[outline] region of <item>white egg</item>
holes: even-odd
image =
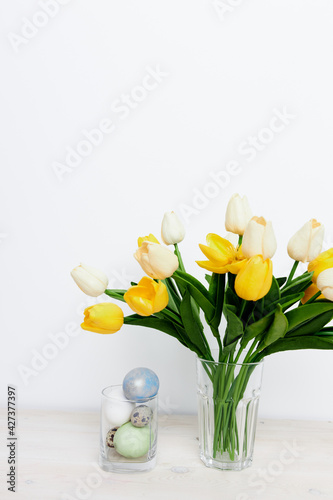
[[[119,427],[130,420],[131,414],[135,406],[135,404],[129,401],[126,401],[126,398],[121,387],[120,387],[112,392],[112,397],[110,395],[104,405],[104,418],[107,422],[110,428],[115,427]]]

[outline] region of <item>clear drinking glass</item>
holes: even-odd
[[[252,462],[262,377],[263,361],[256,363],[224,363],[204,360],[197,357],[197,386],[200,458],[207,467],[229,470],[241,470],[250,466]]]
[[[111,472],[136,472],[149,471],[155,466],[156,458],[158,424],[157,420],[158,406],[158,396],[136,401],[127,399],[123,394],[121,385],[113,385],[105,388],[102,392],[100,430],[100,465],[103,470]]]

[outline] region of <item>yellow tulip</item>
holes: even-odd
[[[152,278],[144,277],[139,281],[138,285],[130,287],[124,295],[124,298],[126,302],[133,311],[142,316],[149,316],[164,309],[167,306],[169,298],[166,286],[160,280],[157,284]]]
[[[247,261],[245,265],[241,269],[237,275],[235,282],[235,290],[238,296],[243,299],[253,301],[257,301],[266,295],[270,289],[272,282],[273,270],[272,261],[269,259],[264,260],[261,255],[256,255]]]
[[[317,281],[318,275],[325,270],[329,268],[333,267],[333,248],[319,254],[317,258],[311,261],[308,265],[308,271],[310,272],[314,272],[312,279],[312,280],[315,284]]]
[[[123,312],[120,307],[115,304],[111,303],[101,303],[89,307],[85,309],[84,314],[85,316],[84,321],[81,325],[82,329],[98,333],[105,334],[111,334],[117,332],[122,326],[124,322],[124,317]]]
[[[159,242],[154,235],[150,233],[148,236],[140,237],[138,239],[138,247],[141,247],[143,242],[146,241],[155,243],[159,244]]]
[[[304,293],[304,297],[301,299],[301,303],[304,304],[317,293],[319,292],[319,288],[313,283],[306,289]],[[323,299],[325,298],[322,293],[318,298]]]
[[[199,244],[200,249],[209,260],[207,261],[195,261],[199,266],[209,271],[219,274],[230,272],[236,275],[240,269],[246,262],[242,253],[241,248],[236,249],[232,243],[226,239],[219,236],[213,233],[209,233],[206,238],[207,244],[209,246]]]

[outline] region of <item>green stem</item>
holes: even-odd
[[[303,305],[309,304],[313,302],[320,296],[322,292],[319,289],[319,291],[304,303]]]
[[[291,270],[288,278],[286,283],[285,283],[284,287],[287,287],[292,280],[298,266],[299,262],[300,261],[295,261]]]
[[[178,258],[179,264],[179,269],[184,272],[186,272],[185,269],[181,255],[181,254],[179,250],[177,242],[175,245],[174,243],[175,252],[174,252]]]

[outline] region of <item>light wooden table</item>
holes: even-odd
[[[47,411],[18,411],[18,446],[17,451],[18,467],[17,490],[15,494],[8,492],[5,483],[8,470],[5,437],[1,449],[1,475],[0,498],[18,500],[48,500],[52,499],[109,500],[149,499],[182,500],[210,499],[215,500],[311,500],[315,498],[333,500],[333,422],[326,422],[272,420],[259,420],[258,425],[253,466],[241,472],[219,471],[206,468],[198,457],[197,420],[195,416],[160,416],[157,464],[152,472],[132,474],[116,474],[103,472],[98,465],[99,437],[99,415],[94,413]],[[0,414],[3,425],[2,437],[6,434],[6,414],[3,409]]]

